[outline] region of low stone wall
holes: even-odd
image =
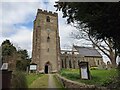
[[[62,83],[65,88],[74,89],[76,88],[78,90],[109,90],[111,89],[107,89],[106,87],[97,87],[94,85],[87,85],[83,83],[76,82],[71,80],[69,80],[63,77],[58,74],[56,74],[56,78]]]

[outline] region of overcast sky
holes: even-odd
[[[85,45],[90,44],[83,40],[79,40],[79,41],[72,38],[71,39],[70,33],[75,30],[77,29],[75,28],[70,25],[66,24],[66,19],[63,19],[62,17],[62,13],[58,11],[56,11],[56,8],[54,8],[55,1],[58,1],[56,0],[2,0],[2,2],[0,2],[0,45],[4,40],[9,39],[17,48],[26,49],[27,49],[30,57],[31,57],[32,48],[32,44],[33,26],[33,22],[35,18],[37,11],[38,8],[41,9],[50,11],[59,13],[58,14],[58,21],[59,29],[60,43],[61,49],[64,49],[71,48],[71,47],[73,44],[78,45]],[[44,2],[48,2],[47,4]]]
[[[45,0],[26,0],[26,2],[25,2],[21,0],[5,0],[0,3],[2,7],[0,8],[2,12],[1,14],[0,12],[0,20],[2,20],[0,24],[1,31],[2,35],[2,37],[0,37],[0,42],[1,44],[4,40],[9,39],[17,48],[20,47],[22,49],[27,49],[29,53],[29,55],[31,55],[32,47],[32,42],[33,22],[35,18],[37,11],[38,8],[45,10],[47,9],[48,11],[57,12],[59,14],[59,26],[60,44],[62,49],[69,48],[71,48],[68,46],[72,46],[73,42],[75,44],[79,44],[77,43],[79,42],[70,37],[70,33],[74,30],[75,30],[75,28],[67,24],[66,25],[66,20],[62,18],[62,13],[58,11],[56,11],[56,8],[54,8],[55,0],[49,0],[51,1]],[[46,4],[45,1],[46,1],[50,2]]]

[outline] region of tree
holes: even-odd
[[[14,44],[10,44],[12,43],[8,40],[6,40],[2,43],[1,47],[2,45],[2,51],[3,61],[4,63],[5,58],[3,57],[8,56],[9,56],[13,54],[15,51],[16,53],[16,48],[12,45]]]
[[[116,59],[118,55],[116,51],[113,47],[113,40],[112,39],[98,40],[90,35],[84,28],[84,30],[82,29],[78,29],[78,31],[74,32],[71,33],[72,38],[77,39],[84,39],[88,41],[92,42],[93,47],[98,49],[104,54],[108,57],[111,62],[113,66],[116,66]]]
[[[66,18],[67,18],[67,22],[70,24],[71,23],[77,23],[78,26],[81,26],[81,24],[84,24],[85,29],[87,26],[88,28],[87,30],[88,32],[91,36],[96,38],[97,39],[103,39],[103,40],[107,39],[112,38],[114,44],[113,48],[116,48],[117,52],[120,51],[120,43],[119,41],[120,37],[120,33],[118,33],[120,29],[120,2],[116,2],[112,3],[111,2],[107,3],[103,2],[99,3],[98,2],[92,3],[88,2],[90,3],[82,2],[57,2],[55,6],[57,9],[58,10],[62,10],[63,14],[63,17]]]
[[[7,69],[11,70],[15,70],[16,64],[16,57],[17,51],[15,47],[16,46],[12,46],[14,45],[8,40],[7,40],[3,41],[3,43],[1,44],[2,50],[2,63],[8,63],[9,68]]]
[[[21,50],[23,49],[17,51],[18,55],[16,66],[16,69],[22,71],[26,71],[27,67],[30,63],[30,59],[29,59],[27,50]]]
[[[27,67],[29,64],[31,60],[29,59],[27,50],[19,50],[17,51],[15,46],[8,40],[7,40],[3,41],[3,43],[1,44],[2,50],[2,63],[8,63],[9,70],[17,70],[15,69],[24,71],[28,68]]]

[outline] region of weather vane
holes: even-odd
[[[44,0],[44,3],[46,7],[46,11],[47,9],[47,5],[48,7],[49,1],[48,0]]]

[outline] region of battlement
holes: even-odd
[[[49,15],[48,14],[50,15],[57,16],[58,14],[54,12],[45,10],[39,9],[38,9],[37,13],[41,13]]]

